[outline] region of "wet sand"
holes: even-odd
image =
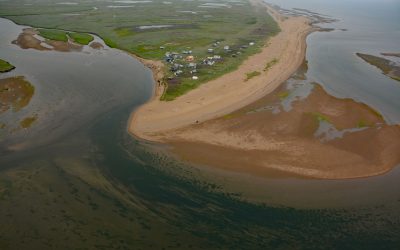
[[[150,102],[141,107],[132,115],[128,128],[129,132],[143,139],[165,143],[172,145],[172,151],[178,158],[191,163],[210,166],[257,176],[275,177],[290,176],[325,179],[341,179],[366,177],[387,173],[400,162],[400,127],[387,125],[381,115],[368,106],[349,99],[339,99],[329,95],[317,83],[307,98],[295,101],[291,110],[275,112],[273,105],[289,95],[282,85],[302,64],[305,56],[306,42],[305,37],[314,30],[305,17],[285,17],[268,6],[268,10],[278,23],[282,31],[270,40],[262,52],[249,58],[235,71],[203,85],[171,102],[163,102],[159,100],[162,91],[158,91]],[[259,76],[246,80],[246,72],[261,71]],[[305,75],[297,74],[301,79]]]
[[[287,112],[282,110],[277,113],[272,109],[259,107],[271,107],[281,99],[282,93],[278,90],[255,103],[230,115],[181,129],[164,135],[163,139],[173,147],[172,151],[182,159],[190,162],[258,176],[274,177],[289,176],[296,176],[325,179],[335,179],[358,178],[382,174],[390,170],[400,162],[400,126],[396,125],[391,126],[387,125],[381,116],[368,106],[349,99],[339,99],[329,95],[317,84],[308,98],[294,102],[291,110]],[[323,124],[330,124],[338,131],[346,131],[342,136],[339,132],[330,136],[323,134],[318,135],[317,132]]]
[[[161,134],[169,131],[215,118],[230,113],[251,103],[271,92],[294,73],[301,64],[305,54],[306,45],[305,38],[313,29],[306,17],[284,17],[268,6],[259,2],[252,2],[272,14],[281,28],[281,32],[269,40],[261,52],[248,58],[237,70],[202,85],[186,94],[168,102],[160,101],[157,95],[152,100],[135,111],[129,124],[128,130],[133,134],[141,138],[153,141],[163,141]],[[258,70],[261,74],[246,81],[246,74]],[[279,61],[264,72],[266,65],[276,59]]]

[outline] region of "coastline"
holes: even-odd
[[[255,101],[272,92],[292,75],[301,65],[304,59],[306,50],[306,37],[315,30],[311,24],[310,20],[304,17],[288,17],[284,16],[267,4],[257,1],[250,1],[254,4],[264,8],[278,22],[281,32],[267,40],[261,52],[251,56],[236,70],[204,84],[172,101],[166,102],[158,100],[164,88],[160,83],[162,75],[160,70],[154,70],[161,63],[137,58],[152,70],[157,83],[154,94],[150,101],[140,107],[132,113],[128,125],[128,132],[136,137],[150,141],[162,142],[165,134],[171,131],[226,115]],[[260,75],[246,81],[246,73],[255,71],[261,72]],[[266,65],[275,59],[279,61],[265,71]]]
[[[285,92],[284,83],[303,66],[307,46],[306,39],[309,34],[319,29],[313,26],[311,20],[302,16],[285,16],[267,4],[251,0],[252,4],[261,4],[276,21],[281,29],[280,33],[268,40],[261,52],[250,57],[236,70],[202,85],[171,102],[164,102],[159,100],[163,90],[161,84],[157,85],[152,100],[131,113],[127,130],[134,137],[152,142],[162,143],[172,146],[171,153],[180,159],[191,164],[209,166],[229,171],[265,177],[286,177],[328,179],[355,179],[381,175],[390,171],[399,163],[400,159],[396,154],[400,149],[400,143],[381,144],[391,138],[400,138],[400,127],[387,125],[379,114],[368,106],[354,101],[332,97],[321,88],[317,86],[308,100],[296,103],[296,109],[292,112],[285,112],[280,115],[267,114],[240,116],[250,106],[257,107],[255,103],[278,97]],[[332,127],[345,131],[354,131],[325,142],[315,136],[320,126],[317,121],[332,121]],[[247,77],[252,72],[260,72],[253,77]],[[158,74],[154,77],[159,82]],[[263,105],[271,106],[273,102]]]

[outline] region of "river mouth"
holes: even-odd
[[[2,114],[0,122],[8,126],[2,130],[1,146],[3,151],[12,151],[16,148],[30,148],[53,142],[93,120],[98,116],[122,105],[143,103],[151,94],[153,88],[151,72],[131,56],[123,52],[108,47],[97,36],[94,42],[102,45],[95,48],[88,46],[83,46],[82,51],[71,52],[41,51],[34,49],[22,49],[12,43],[23,31],[24,27],[16,25],[5,19],[1,19],[2,34],[1,41],[1,47],[2,57],[13,62],[17,69],[2,75],[2,78],[22,76],[34,86],[35,92],[27,106],[17,112],[10,111]],[[36,121],[28,130],[18,129],[18,124],[22,118],[36,116]]]
[[[160,248],[164,247],[188,249],[203,246],[214,248],[282,248],[297,246],[305,248],[316,248],[326,244],[361,247],[373,241],[371,246],[395,246],[397,238],[398,218],[398,171],[393,171],[387,175],[371,179],[350,181],[270,180],[257,187],[264,193],[269,202],[265,205],[244,202],[241,198],[247,187],[241,183],[230,182],[235,189],[224,190],[218,183],[223,183],[223,178],[237,180],[235,174],[223,173],[225,177],[215,181],[197,170],[178,163],[172,159],[149,150],[146,143],[135,140],[125,131],[130,111],[148,99],[154,89],[150,72],[130,56],[115,50],[64,53],[28,50],[22,50],[11,45],[11,40],[17,37],[23,27],[7,29],[14,24],[1,18],[2,33],[0,48],[2,55],[16,66],[15,71],[7,73],[4,77],[23,75],[35,86],[35,93],[28,106],[19,113],[9,113],[1,117],[1,121],[11,123],[34,112],[38,113],[38,120],[28,129],[1,137],[0,145],[4,150],[0,156],[0,197],[2,204],[0,212],[3,229],[0,244],[6,248],[37,248],[116,247]],[[336,235],[341,241],[334,241],[326,235]],[[183,178],[176,172],[187,172],[187,176]],[[11,148],[22,143],[27,143],[23,147]],[[383,225],[377,229],[368,225]],[[255,183],[260,180],[250,179]]]
[[[54,151],[55,145],[63,145],[57,141],[67,140],[75,134],[97,133],[90,130],[97,122],[112,114],[113,110],[130,108],[144,102],[150,95],[153,87],[150,72],[130,56],[122,52],[108,48],[97,36],[95,42],[100,43],[104,49],[93,49],[86,45],[82,52],[63,53],[52,51],[23,50],[10,43],[22,32],[25,27],[18,26],[5,19],[1,19],[6,34],[3,38],[2,50],[5,54],[6,59],[14,62],[17,67],[15,71],[5,74],[5,76],[23,75],[32,80],[37,90],[30,104],[19,113],[10,112],[0,118],[6,123],[17,123],[21,117],[36,117],[37,119],[28,129],[3,131],[2,141],[1,145],[3,154],[4,166],[21,157],[34,155],[38,152]],[[310,181],[318,184],[307,184],[305,180],[293,180],[278,172],[279,180],[265,181],[265,185],[272,189],[264,194],[248,194],[252,201],[269,203],[275,205],[306,207],[310,205],[320,207],[367,205],[372,204],[376,201],[355,203],[350,202],[354,197],[350,195],[344,202],[335,204],[328,202],[329,196],[312,192],[303,192],[301,188],[307,186],[305,189],[326,190],[319,188],[336,182],[334,181]],[[290,109],[292,101],[284,88],[275,93],[281,100],[282,109]],[[250,188],[243,188],[244,184],[238,184],[236,177],[225,185],[237,192],[250,192]],[[282,183],[287,188],[292,189],[293,195],[282,197],[278,194]],[[85,145],[92,140],[87,139],[69,149],[63,147],[62,154],[73,155],[67,151],[78,152],[74,148],[81,144]],[[248,112],[260,112],[260,107],[264,110],[271,110],[275,113],[273,105],[262,105],[258,108],[251,107]],[[346,195],[333,184],[328,190],[335,191],[333,196]],[[309,194],[302,198],[302,202],[298,203],[299,195],[294,190]],[[396,190],[393,183],[389,181],[385,190]],[[136,66],[139,71],[132,73],[128,73],[131,69],[130,63]],[[301,70],[294,78],[304,78],[306,73]],[[300,92],[310,92],[309,85],[305,85]],[[362,183],[364,181],[355,181],[349,180],[342,183]],[[118,79],[118,86],[110,86],[109,82],[114,82]],[[224,173],[235,177],[236,173]],[[109,62],[101,64],[106,57]],[[137,85],[130,80],[136,78]],[[68,68],[67,73],[59,73]],[[295,98],[302,98],[301,93]],[[33,61],[39,66],[35,68]],[[368,188],[362,193],[366,195]],[[109,71],[109,65],[114,66]],[[40,157],[47,157],[46,153]],[[207,181],[216,181],[206,178]],[[106,75],[101,73],[107,71]],[[80,64],[75,63],[80,60]],[[147,80],[147,84],[142,83]]]

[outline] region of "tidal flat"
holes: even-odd
[[[304,249],[397,249],[399,245],[400,212],[399,191],[399,168],[377,177],[341,180],[321,180],[277,173],[270,178],[258,177],[245,173],[182,163],[164,153],[168,146],[151,143],[131,136],[126,129],[130,113],[152,97],[155,83],[149,70],[127,53],[111,48],[119,46],[113,39],[101,38],[90,31],[99,28],[98,19],[108,20],[113,25],[104,29],[101,34],[115,36],[112,30],[135,10],[143,17],[162,18],[148,14],[156,10],[173,22],[181,16],[163,6],[177,5],[178,1],[114,1],[112,5],[131,5],[135,7],[108,8],[110,1],[34,2],[23,5],[22,1],[1,1],[0,14],[36,27],[49,28],[64,25],[66,30],[93,34],[94,40],[80,50],[67,51],[24,49],[11,43],[27,28],[1,18],[0,50],[2,58],[16,66],[16,70],[0,75],[1,79],[23,75],[36,89],[28,105],[18,112],[6,111],[0,115],[0,249],[289,249],[293,248]],[[265,122],[265,127],[271,126],[267,117],[275,119],[281,126],[274,131],[303,137],[322,147],[358,135],[370,135],[379,151],[386,140],[380,141],[379,128],[384,134],[395,130],[398,123],[398,84],[355,57],[355,51],[337,53],[337,46],[328,51],[324,46],[345,41],[341,35],[351,34],[357,50],[365,39],[363,33],[358,41],[354,26],[350,26],[348,31],[342,33],[334,32],[315,33],[309,37],[307,54],[309,70],[306,75],[296,75],[295,79],[307,79],[308,85],[290,82],[243,113],[238,112],[224,117],[226,121],[238,122],[257,117]],[[210,11],[222,22],[243,22],[237,15],[234,20],[220,20],[230,6],[248,6],[247,2],[229,1],[220,6],[193,1],[187,4],[207,6],[197,10],[182,8],[185,14],[208,19],[216,37],[220,30],[212,15],[200,11]],[[129,23],[120,33],[127,41],[132,38],[130,26],[160,24],[157,19],[154,23]],[[363,136],[362,142],[345,150],[355,153],[371,147]],[[21,119],[37,117],[26,129],[19,129]],[[284,116],[289,122],[304,116],[304,121],[286,127]],[[273,69],[263,70],[272,59],[260,65],[260,72],[270,74]],[[175,29],[172,37],[187,38],[181,35],[184,29]],[[146,31],[148,38],[157,37],[158,30]],[[348,120],[337,115],[344,114],[360,113]],[[242,123],[238,129],[250,128],[253,124]],[[363,15],[380,12],[378,7],[373,11],[363,11]],[[379,158],[377,153],[370,153],[372,161]],[[162,35],[173,30],[161,29]],[[340,79],[332,81],[329,73]],[[385,51],[399,51],[394,48],[385,48]],[[390,160],[399,154],[388,154]],[[351,55],[349,63],[343,55]],[[255,123],[254,127],[263,127],[262,123]],[[126,11],[123,19],[119,11]],[[351,42],[342,47],[351,48]],[[331,146],[344,149],[343,145]],[[286,114],[295,114],[292,119]],[[375,23],[382,19],[371,19]],[[372,97],[364,93],[373,93]]]

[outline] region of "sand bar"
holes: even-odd
[[[143,139],[154,141],[161,141],[164,133],[190,125],[203,122],[230,113],[251,103],[270,93],[291,76],[303,62],[306,49],[306,36],[314,30],[308,19],[304,17],[284,17],[266,4],[253,1],[252,3],[264,8],[275,18],[281,28],[281,32],[267,41],[261,52],[250,57],[236,70],[221,77],[204,84],[192,91],[169,102],[159,101],[161,90],[157,92],[151,101],[142,106],[134,112],[128,126],[129,132]],[[246,82],[246,74],[255,71],[262,73]],[[279,61],[266,71],[264,69],[268,63],[275,59]]]

